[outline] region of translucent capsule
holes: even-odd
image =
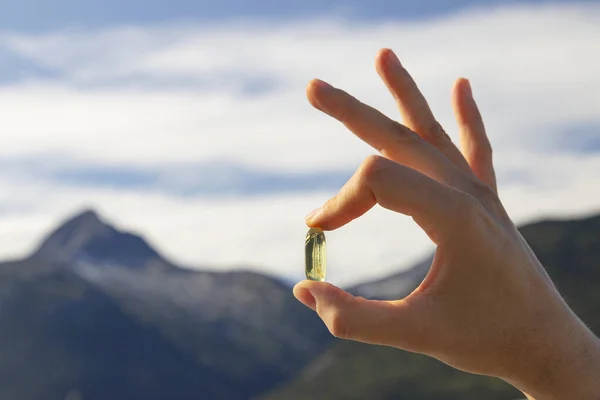
[[[324,281],[326,274],[326,241],[324,233],[320,228],[310,228],[306,236],[305,245],[305,271],[307,279],[317,281]]]

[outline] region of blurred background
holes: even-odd
[[[308,0],[302,1],[81,0],[0,0],[0,259],[6,260],[0,271],[0,399],[245,399],[456,398],[514,399],[519,395],[502,383],[457,373],[430,359],[332,340],[318,319],[291,298],[289,285],[304,278],[304,215],[335,194],[372,150],[332,119],[311,108],[305,97],[305,86],[312,77],[322,78],[397,119],[399,111],[373,68],[378,49],[392,47],[421,88],[442,125],[457,141],[450,103],[451,85],[460,76],[470,79],[493,146],[501,199],[516,222],[527,227],[528,239],[558,279],[571,272],[562,287],[585,315],[598,315],[599,296],[578,286],[599,277],[600,219],[593,217],[600,207],[600,2],[483,0],[375,1]],[[434,247],[411,219],[375,208],[363,217],[328,235],[328,281],[369,297],[399,296],[418,285]]]

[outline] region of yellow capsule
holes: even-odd
[[[310,228],[306,236],[305,245],[305,271],[307,279],[317,281],[324,281],[326,274],[326,241],[324,233],[321,228]]]

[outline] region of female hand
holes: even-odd
[[[402,125],[340,90],[318,80],[311,81],[306,95],[313,106],[341,122],[358,137],[379,151],[382,156],[369,156],[340,192],[307,218],[307,225],[332,231],[361,216],[377,203],[389,210],[411,216],[437,246],[433,263],[427,276],[418,288],[406,298],[395,301],[368,300],[354,296],[328,283],[304,281],[296,285],[293,293],[303,303],[317,312],[333,335],[340,338],[396,347],[404,350],[426,354],[464,371],[500,377],[526,393],[530,398],[557,399],[600,399],[600,342],[572,312],[561,297],[541,265],[508,216],[497,194],[491,147],[468,81],[460,78],[453,89],[452,103],[459,128],[462,153],[454,144],[434,117],[427,103],[411,77],[391,50],[383,49],[376,58],[376,69],[397,103],[404,121]]]

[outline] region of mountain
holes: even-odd
[[[544,266],[567,302],[576,313],[590,328],[595,334],[600,335],[600,215],[577,220],[548,220],[524,226],[521,231],[540,261]]]
[[[329,349],[310,363],[293,381],[275,389],[260,400],[342,400],[364,399],[381,400],[422,399],[469,400],[473,399],[508,400],[524,397],[521,393],[500,380],[460,372],[432,358],[390,348],[347,341],[336,340]],[[600,335],[600,216],[569,221],[545,221],[527,225],[519,229],[534,251],[571,307],[596,334]],[[399,298],[414,290],[426,273],[432,259],[428,259],[408,271],[387,278],[349,288],[350,292],[366,297],[384,299]]]
[[[384,278],[364,283],[347,288],[347,291],[355,295],[370,299],[389,300],[397,299],[405,297],[411,293],[425,278],[429,270],[431,264],[433,260],[432,255],[408,269]]]
[[[208,400],[387,399],[469,399],[511,400],[524,396],[503,381],[459,372],[431,358],[386,347],[368,345],[332,338],[319,317],[292,298],[290,286],[275,278],[242,270],[224,273],[184,269],[163,257],[142,236],[115,228],[91,209],[73,216],[44,238],[37,250],[24,259],[0,264],[0,399],[45,400],[204,399]],[[521,230],[568,302],[596,334],[600,333],[600,216],[570,221],[544,221],[524,226]],[[387,277],[348,288],[349,292],[369,298],[391,299],[405,296],[423,280],[431,262],[431,256],[410,269]]]
[[[118,230],[101,219],[97,213],[88,210],[72,217],[45,238],[36,251],[24,259],[0,264],[0,353],[0,399],[47,400],[71,398],[90,400],[151,399],[247,399],[288,380],[332,341],[326,329],[318,318],[293,298],[290,287],[271,277],[243,271],[220,273],[183,269],[166,260],[139,235]]]
[[[35,258],[59,260],[66,262],[73,262],[85,258],[107,262],[111,261],[132,267],[141,266],[152,260],[161,260],[161,256],[139,236],[126,232],[122,232],[103,222],[94,210],[86,210],[68,220],[45,239],[34,254]]]
[[[85,399],[135,398],[139,395],[147,399],[161,399],[171,397],[182,399],[196,399],[198,393],[204,393],[210,398],[217,398],[226,393],[231,382],[226,375],[216,373],[187,356],[165,341],[156,329],[137,322],[128,315],[110,298],[71,272],[59,270],[30,280],[2,284],[3,298],[0,313],[0,323],[3,328],[0,332],[0,399],[64,399],[69,392],[82,393]],[[33,265],[22,264],[18,267],[30,267]]]

